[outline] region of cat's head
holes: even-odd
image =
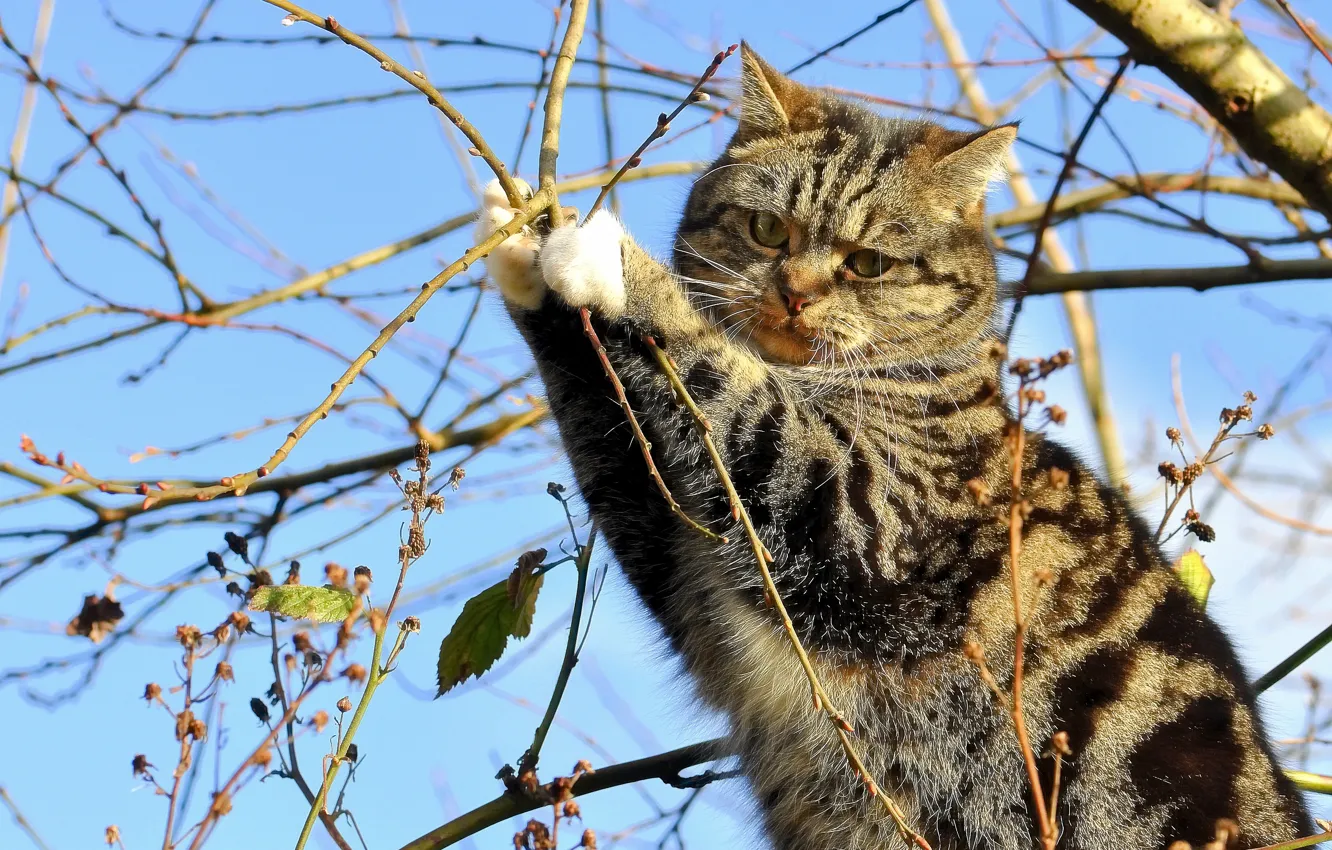
[[[984,197],[990,181],[1002,178],[1015,124],[970,133],[951,130],[929,122],[883,117],[855,103],[800,85],[778,73],[744,44],[740,125],[721,158],[693,186],[676,237],[674,262],[698,303],[729,331],[774,362],[856,364],[905,362],[953,350],[979,338],[991,325],[996,303],[996,271],[984,230]]]

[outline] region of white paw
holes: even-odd
[[[506,240],[485,258],[486,271],[506,300],[526,309],[535,309],[540,306],[545,289],[538,263],[539,243],[528,226]],[[474,231],[474,241],[478,244],[513,219],[515,213],[498,181],[493,179],[486,187]],[[524,198],[531,198],[532,188],[523,180],[515,178],[515,182]]]
[[[572,306],[589,308],[608,318],[615,318],[624,314],[626,302],[622,265],[621,246],[624,232],[615,215],[601,209],[580,226],[564,226],[553,231],[546,237],[540,256],[542,274],[548,285]]]

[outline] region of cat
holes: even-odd
[[[986,187],[1003,176],[1015,124],[962,132],[924,121],[890,118],[785,78],[744,45],[739,126],[719,159],[693,185],[677,229],[673,270],[647,255],[605,210],[578,226],[523,230],[491,253],[486,266],[535,358],[581,493],[628,578],[684,663],[705,703],[723,713],[773,846],[787,850],[853,850],[907,846],[883,808],[854,776],[765,596],[753,555],[690,421],[644,342],[652,337],[673,356],[773,560],[774,580],[828,693],[856,730],[854,739],[870,772],[934,849],[1038,847],[1030,790],[1012,724],[966,654],[980,648],[1003,689],[1012,680],[1014,632],[1005,510],[1010,464],[1002,433],[1013,417],[999,397],[997,269],[984,227]],[[1020,562],[1027,590],[1026,721],[1039,756],[1059,730],[1069,739],[1057,810],[1060,847],[1070,850],[1165,850],[1173,841],[1210,842],[1222,817],[1239,823],[1239,846],[1252,847],[1311,833],[1312,825],[1298,792],[1277,766],[1245,674],[1226,635],[1195,603],[1123,496],[1055,441],[1030,432],[1023,467],[1031,509]],[[586,307],[650,441],[659,472],[689,515],[730,538],[722,544],[686,527],[656,490],[575,308]],[[477,223],[478,240],[511,220],[514,211],[492,182]],[[1047,794],[1054,760],[1039,759]]]

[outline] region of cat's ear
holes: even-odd
[[[742,142],[756,138],[788,133],[806,129],[817,121],[819,98],[813,91],[787,78],[760,57],[747,43],[741,42],[741,77],[742,99],[736,140]]]
[[[961,144],[936,160],[933,169],[937,181],[962,209],[976,207],[983,199],[990,183],[1007,179],[1007,157],[1018,132],[1017,123],[1011,123],[960,136]]]

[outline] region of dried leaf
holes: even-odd
[[[120,603],[111,597],[109,593],[104,598],[94,594],[85,596],[80,611],[67,625],[66,634],[72,636],[77,634],[89,638],[93,643],[98,643],[115,628],[116,623],[123,618],[124,612]]]
[[[348,590],[326,586],[282,585],[278,586],[269,585],[256,588],[249,604],[249,609],[320,622],[341,622],[351,614],[356,601],[355,595]]]

